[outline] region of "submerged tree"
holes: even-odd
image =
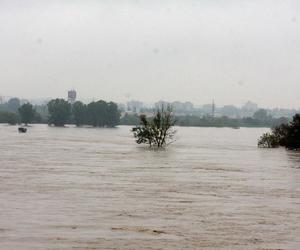
[[[274,148],[279,147],[279,138],[275,135],[272,133],[264,133],[260,138],[258,142],[258,147],[267,148]]]
[[[288,149],[296,150],[300,150],[300,114],[296,114],[293,118],[293,120],[288,127],[287,130],[285,145]]]
[[[288,124],[283,124],[272,129],[271,133],[266,133],[262,135],[258,141],[258,146],[260,147],[273,148],[281,146],[285,146],[287,149],[296,150],[300,150],[300,115],[296,114],[293,118],[292,122]]]
[[[120,123],[120,112],[116,103],[112,102],[108,102],[110,103],[107,103],[107,111],[106,122],[108,127],[114,127]]]
[[[74,117],[74,119],[76,126],[80,126],[84,124],[85,124],[86,118],[86,105],[79,101],[77,101],[73,104],[72,109],[72,113]]]
[[[286,139],[289,127],[289,124],[285,123],[278,126],[274,126],[276,127],[272,128],[272,135],[275,136],[278,144],[278,146],[285,146],[286,144]]]
[[[48,120],[49,125],[53,124],[56,126],[64,126],[68,120],[71,114],[71,104],[69,103],[63,99],[53,99],[55,100],[51,100],[47,105],[48,106],[49,118],[49,122]]]
[[[86,108],[87,124],[96,127],[114,127],[118,125],[120,120],[120,112],[119,112],[117,104],[113,102],[108,103],[102,100],[98,100],[100,101],[89,103]]]
[[[92,102],[87,105],[87,118],[88,124],[93,126],[96,127],[104,127],[106,124],[107,108],[107,104],[105,101],[101,100],[100,100],[96,102]]]
[[[0,123],[7,123],[11,125],[14,125],[18,123],[19,121],[19,117],[16,113],[12,112],[0,112]]]
[[[132,129],[135,138],[137,143],[140,144],[142,143],[149,144],[150,148],[152,146],[163,147],[167,145],[171,142],[174,137],[176,131],[174,130],[175,120],[173,115],[171,105],[166,108],[162,105],[156,112],[154,116],[150,120],[144,115],[140,115],[140,125]]]
[[[30,103],[25,103],[18,109],[19,115],[20,113],[21,122],[25,124],[26,125],[34,120],[35,116],[35,112],[36,113],[33,107]]]

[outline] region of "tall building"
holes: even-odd
[[[72,103],[71,104],[75,103],[77,94],[75,90],[72,90],[68,91],[68,102]]]

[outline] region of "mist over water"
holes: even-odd
[[[62,128],[49,127],[45,125],[32,125],[26,134],[19,134],[15,126],[0,125],[0,249],[156,249],[160,248],[169,249],[299,249],[300,219],[300,154],[282,149],[265,150],[256,148],[257,138],[268,129],[242,128],[238,130],[226,128],[177,128],[177,141],[166,150],[153,150],[135,144],[130,131],[130,127],[124,126],[115,129],[77,128],[72,127]]]

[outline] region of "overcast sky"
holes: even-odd
[[[79,98],[91,98],[118,101],[124,101],[128,98],[154,102],[160,99],[171,101],[178,100],[183,101],[188,100],[198,104],[209,103],[214,98],[217,105],[230,104],[240,105],[250,99],[264,107],[300,107],[300,0],[194,0],[168,0],[121,1],[61,0],[0,0],[0,94],[7,96],[17,96],[25,98],[65,97],[68,89],[76,88]]]

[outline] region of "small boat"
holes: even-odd
[[[21,127],[18,128],[19,133],[26,133],[27,132],[27,128]]]

